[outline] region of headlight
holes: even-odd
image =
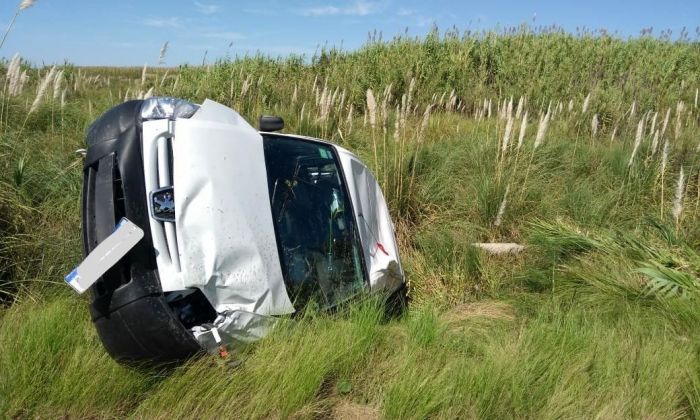
[[[174,120],[178,118],[189,118],[199,109],[199,105],[194,104],[190,102],[179,99],[168,97],[155,97],[144,100],[141,109],[141,120],[166,119]]]

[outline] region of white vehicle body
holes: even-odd
[[[241,339],[241,332],[258,331],[246,338],[257,338],[265,331],[259,327],[261,317],[289,314],[296,309],[281,266],[282,248],[271,208],[283,182],[274,181],[275,193],[268,194],[269,183],[263,136],[232,109],[207,99],[192,116],[187,118],[143,120],[143,161],[146,191],[152,192],[172,186],[174,193],[174,222],[155,219],[151,203],[150,227],[160,280],[164,292],[186,292],[200,289],[219,315],[214,328],[197,327],[192,329],[200,343],[209,348],[220,341],[220,331]],[[276,138],[318,144],[321,156],[337,162],[339,175],[352,208],[351,212],[361,252],[365,286],[371,291],[391,293],[404,283],[393,226],[385,200],[378,183],[368,168],[352,153],[334,144],[304,137],[275,134]],[[297,180],[284,179],[287,196],[281,206],[283,213],[289,201],[294,200]],[[335,159],[326,151],[331,147]]]

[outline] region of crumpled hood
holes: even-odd
[[[280,315],[294,312],[282,276],[269,202],[262,136],[233,110],[208,99],[191,118],[175,120],[175,138],[172,143],[174,170],[176,228],[181,270],[178,288],[199,287],[218,312],[238,310],[265,315]]]

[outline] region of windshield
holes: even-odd
[[[289,295],[296,308],[301,308],[312,300],[324,307],[331,307],[355,294],[365,286],[360,249],[351,207],[333,148],[322,143],[266,134],[263,138],[270,200],[282,268]]]

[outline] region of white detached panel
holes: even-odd
[[[262,138],[242,117],[232,110],[208,99],[192,118],[176,120],[173,148],[176,227],[181,267],[182,287],[199,287],[217,311],[238,310],[267,315],[279,315],[294,312],[283,281],[270,208]]]

